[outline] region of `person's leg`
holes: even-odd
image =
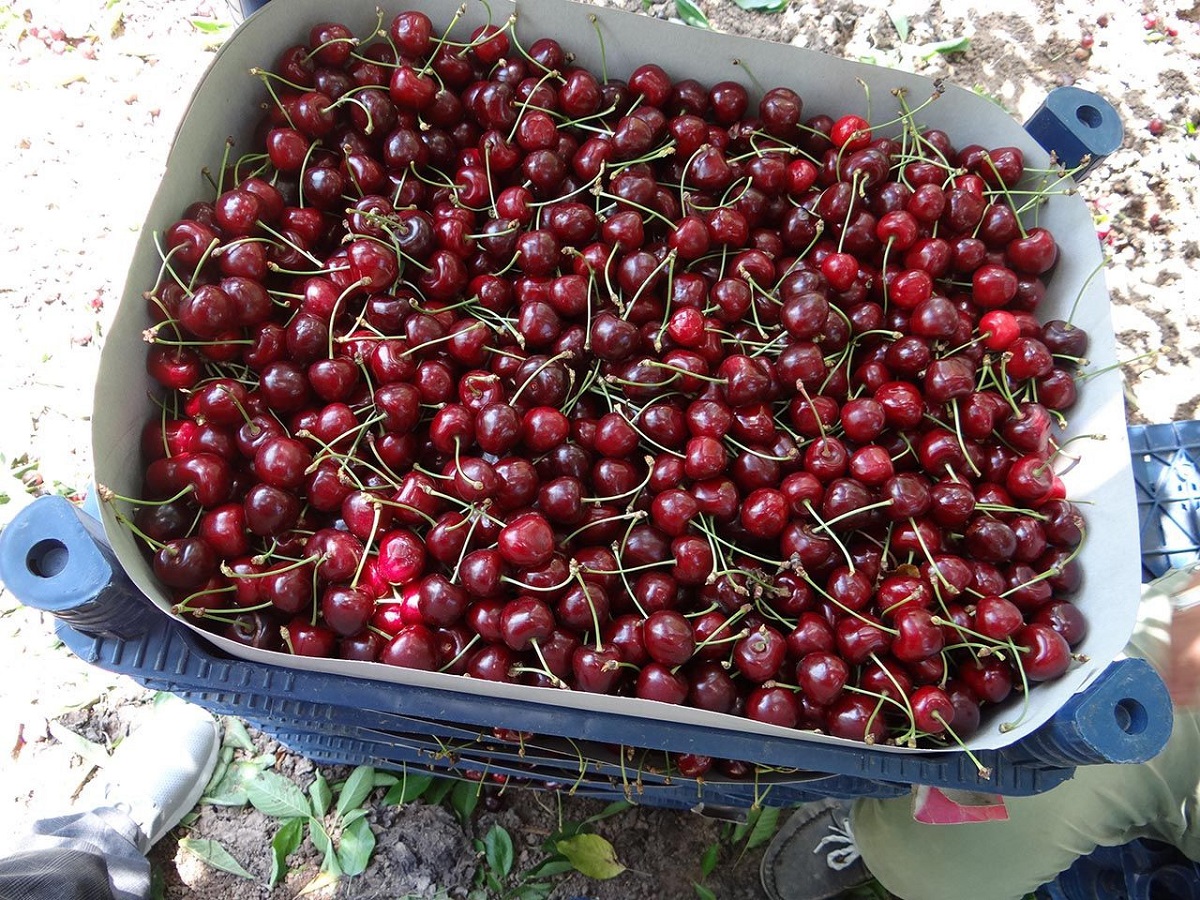
[[[83,851],[57,849],[53,850],[25,851],[0,859],[0,899],[5,900],[39,900],[50,897],[60,900],[123,900],[113,890],[104,858],[93,853]],[[148,894],[148,887],[146,892],[136,896],[143,897]]]
[[[61,900],[139,900],[148,896],[150,888],[150,865],[143,852],[148,839],[129,815],[115,806],[35,821],[22,844],[21,852],[0,858],[0,900],[33,900],[49,897]]]
[[[111,763],[81,797],[81,804],[95,804],[90,810],[34,821],[16,853],[0,858],[0,900],[142,900],[150,895],[150,865],[144,853],[195,805],[215,767],[220,746],[219,729],[211,715],[197,707],[172,699],[156,710],[149,722],[116,747]]]
[[[1200,847],[1187,830],[1196,810],[1200,763],[1200,721],[1195,714],[1178,713],[1169,744],[1153,761],[1139,765],[1092,765],[1079,767],[1073,779],[1042,795],[1007,799],[1009,820],[956,826],[926,825],[913,821],[910,799],[856,801],[851,819],[855,840],[869,869],[888,890],[905,899],[1020,898],[1053,878],[1099,846],[1118,846],[1140,837],[1151,837],[1171,843],[1193,856]],[[1151,585],[1144,598],[1137,629],[1127,652],[1146,658],[1158,667],[1164,659],[1170,611],[1166,596]]]

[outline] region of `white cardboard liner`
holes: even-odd
[[[249,149],[260,102],[268,99],[251,67],[269,68],[284,48],[305,41],[313,23],[340,20],[364,40],[377,23],[376,0],[275,0],[248,19],[222,47],[196,90],[168,159],[167,169],[142,230],[121,303],[105,345],[95,393],[93,448],[97,481],[128,497],[141,493],[140,432],[152,409],[147,395],[156,391],[145,371],[147,313],[143,293],[154,286],[161,262],[154,241],[191,202],[213,196],[200,171],[219,169],[225,138],[236,139],[234,156]],[[492,0],[492,20],[498,23],[519,8],[518,31],[525,47],[541,36],[555,37],[581,64],[600,74],[601,58],[594,20],[603,34],[609,76],[625,77],[640,64],[656,61],[676,80],[692,76],[707,86],[722,80],[740,81],[757,97],[757,87],[734,59],[746,60],[762,86],[788,85],[803,96],[805,115],[859,113],[876,125],[892,119],[898,107],[891,91],[904,87],[914,108],[933,93],[929,79],[788,46],[723,35],[636,15],[558,0],[521,0],[518,5]],[[1069,434],[1103,434],[1104,442],[1081,440],[1071,448],[1082,459],[1065,475],[1070,497],[1084,509],[1090,535],[1080,557],[1086,583],[1077,600],[1091,624],[1088,638],[1077,650],[1090,658],[1056,681],[1036,686],[1019,726],[1006,731],[1000,725],[1021,715],[1019,697],[989,714],[968,747],[994,750],[1030,734],[1119,655],[1132,632],[1139,595],[1139,541],[1120,375],[1114,369],[1088,379],[1070,416]],[[860,746],[852,742],[685,707],[571,691],[510,685],[369,663],[312,659],[256,650],[202,631],[198,633],[235,657],[294,668],[358,676],[485,697],[506,698],[594,713],[616,713],[808,742]],[[1038,318],[1066,318],[1078,294],[1083,293],[1073,321],[1089,333],[1092,372],[1116,363],[1108,295],[1101,275],[1088,280],[1102,258],[1087,205],[1079,196],[1055,196],[1037,219],[1055,234],[1061,253]],[[943,96],[918,115],[921,124],[945,130],[956,145],[1019,146],[1030,168],[1049,167],[1049,155],[999,106],[964,89],[948,86]],[[170,607],[136,541],[104,505],[102,519],[117,556],[138,587],[166,611]],[[461,41],[489,16],[481,3],[468,0],[467,12],[452,34]],[[429,0],[420,4],[439,30],[449,23],[458,5],[454,0]],[[409,4],[402,0],[385,10],[384,26]],[[895,753],[930,752],[883,747]],[[869,104],[860,81],[870,88]]]

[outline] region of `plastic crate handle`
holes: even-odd
[[[25,507],[0,534],[0,580],[24,605],[49,613],[82,633],[132,639],[148,631],[147,605],[129,579],[105,540],[100,523],[60,497],[46,496]]]
[[[1063,86],[1051,91],[1038,109],[1024,125],[1027,132],[1047,151],[1053,153],[1061,164],[1069,170],[1082,166],[1073,176],[1076,182],[1082,181],[1101,160],[1121,146],[1123,139],[1123,127],[1117,111],[1107,100],[1095,93],[1072,86]]]
[[[1165,685],[1149,662],[1139,658],[1126,658],[1113,663],[1085,690],[1075,694],[1056,712],[1051,721],[1018,744],[1020,754],[1043,763],[1066,766],[1082,763],[1138,763],[1151,759],[1167,744],[1173,728],[1173,707]]]

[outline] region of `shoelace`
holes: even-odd
[[[821,839],[813,850],[814,855],[830,847],[826,856],[826,862],[830,869],[837,871],[845,870],[859,860],[860,856],[848,818],[843,818],[841,826],[835,824],[830,827],[830,833]]]

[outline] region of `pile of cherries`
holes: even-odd
[[[142,535],[177,612],[254,647],[681,704],[869,742],[942,743],[976,731],[981,709],[1065,672],[1087,627],[1075,604],[1084,523],[1055,473],[1062,412],[1072,406],[1088,336],[1073,324],[1034,317],[1059,249],[1036,212],[1059,173],[1027,173],[1019,148],[954,147],[944,131],[921,129],[901,94],[899,119],[877,130],[857,115],[807,115],[798,93],[778,86],[753,99],[741,84],[674,80],[657,64],[642,65],[624,81],[580,69],[553,38],[520,46],[509,23],[440,33],[422,12],[403,11],[362,42],[341,24],[323,23],[258,76],[267,91],[257,146],[222,164],[214,199],[195,203],[161,235],[162,277],[149,293],[148,371],[166,392],[144,429],[144,492],[126,521]]]

